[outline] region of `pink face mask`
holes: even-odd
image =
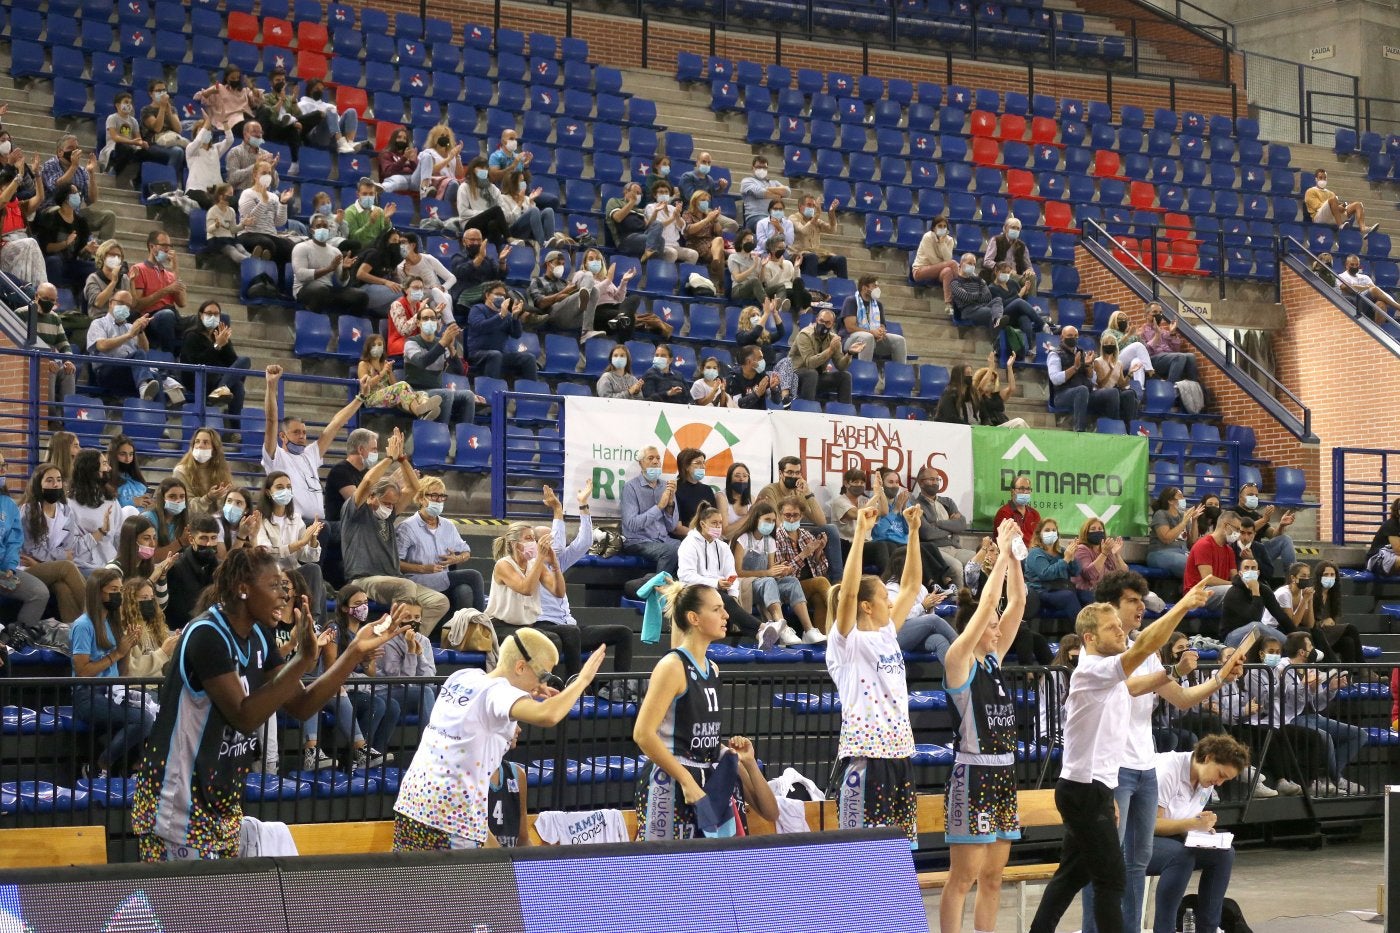
[[[149,560],[153,558],[156,552],[156,548],[147,546],[137,546],[138,557],[142,560]]]
[[[369,602],[349,608],[349,614],[357,620],[362,622],[366,620],[369,612]]]
[[[711,540],[719,540],[723,534],[723,526],[717,527],[712,526],[706,528],[706,533]]]
[[[521,542],[520,546],[523,557],[527,560],[533,560],[537,555],[537,543],[534,541]]]

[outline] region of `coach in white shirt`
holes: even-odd
[[[279,419],[278,386],[283,371],[281,366],[273,364],[266,368],[264,445],[261,464],[266,474],[281,470],[292,479],[295,510],[308,524],[325,517],[323,489],[319,473],[324,457],[341,430],[362,405],[365,396],[359,394],[334,415],[314,443],[309,442],[305,422],[294,415]]]
[[[1177,914],[1194,869],[1202,868],[1196,906],[1196,928],[1199,933],[1216,933],[1234,861],[1234,849],[1186,847],[1185,836],[1191,831],[1214,832],[1217,814],[1204,812],[1217,786],[1235,778],[1249,766],[1249,749],[1228,735],[1209,735],[1199,741],[1193,751],[1157,754],[1155,767],[1159,796],[1150,873],[1159,877],[1152,933],[1175,933]]]
[[[1118,818],[1118,834],[1124,857],[1126,886],[1122,906],[1124,930],[1137,930],[1141,919],[1147,867],[1153,854],[1154,830],[1158,808],[1157,761],[1152,719],[1158,696],[1182,711],[1194,707],[1243,672],[1243,655],[1204,682],[1188,688],[1179,682],[1195,670],[1197,658],[1195,651],[1187,651],[1171,669],[1164,668],[1157,651],[1148,656],[1127,683],[1130,700],[1128,729],[1114,797]],[[1095,587],[1095,600],[1115,607],[1121,625],[1131,639],[1140,629],[1149,589],[1146,579],[1133,571],[1118,571],[1105,575]],[[1084,891],[1083,933],[1097,933],[1093,888]]]
[[[1125,751],[1131,702],[1126,682],[1144,661],[1161,648],[1188,612],[1206,604],[1206,588],[1198,584],[1154,623],[1129,647],[1116,607],[1096,602],[1080,610],[1075,628],[1082,641],[1081,658],[1070,681],[1064,713],[1062,770],[1054,794],[1065,828],[1060,866],[1047,886],[1029,933],[1055,933],[1057,924],[1080,889],[1091,882],[1094,886],[1096,919],[1100,933],[1123,933],[1122,899],[1125,887],[1125,873],[1114,810],[1114,792]]]

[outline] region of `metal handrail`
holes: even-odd
[[[1357,540],[1358,536],[1348,537],[1348,526],[1366,520],[1373,523],[1371,528],[1362,532],[1358,539],[1369,541],[1376,527],[1387,519],[1391,502],[1400,495],[1400,479],[1392,481],[1389,466],[1392,459],[1400,463],[1400,450],[1394,450],[1338,447],[1332,450],[1332,543],[1340,545]],[[1379,481],[1349,479],[1347,475],[1348,460],[1362,457],[1379,458]]]
[[[1174,0],[1175,13],[1156,0],[1133,0],[1140,6],[1149,8],[1177,21],[1176,25],[1193,30],[1203,37],[1218,41],[1228,49],[1234,49],[1236,45],[1236,28],[1234,24],[1186,0]],[[1187,8],[1208,20],[1210,24],[1205,24],[1193,22],[1182,15],[1182,8]],[[1211,33],[1215,30],[1219,30],[1221,36],[1217,37]]]
[[[1377,304],[1369,296],[1343,291],[1339,285],[1329,285],[1312,269],[1312,265],[1322,262],[1307,246],[1291,236],[1278,238],[1281,265],[1286,264],[1317,290],[1321,296],[1329,300],[1361,329],[1394,355],[1400,358],[1400,318],[1390,309]],[[1378,315],[1396,328],[1394,333],[1375,321]],[[1311,262],[1305,262],[1296,255],[1294,251],[1303,253]],[[1371,318],[1362,313],[1363,308],[1371,313]]]
[[[1128,256],[1136,270],[1130,270],[1109,250],[1088,235],[1081,236],[1081,244],[1112,272],[1116,266],[1125,273],[1140,272],[1153,282],[1153,288],[1146,287],[1131,274],[1117,276],[1144,301],[1157,300],[1157,295],[1164,291],[1176,300],[1178,329],[1197,349],[1295,436],[1307,443],[1318,442],[1311,430],[1311,411],[1299,397],[1236,344],[1222,331],[1195,309],[1192,304],[1110,234],[1102,224],[1091,219],[1084,226],[1095,229],[1106,240],[1115,246],[1119,254]],[[1207,331],[1219,341],[1224,351],[1197,335],[1197,328]],[[1259,380],[1244,374],[1243,365],[1248,365],[1261,374],[1267,385],[1260,385]],[[1300,409],[1297,415],[1278,400],[1279,392]],[[1182,320],[1183,315],[1190,315],[1191,323]]]

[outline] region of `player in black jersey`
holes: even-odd
[[[527,775],[523,766],[505,759],[492,775],[489,782],[487,821],[490,832],[502,848],[524,847],[529,845],[529,833],[526,828],[528,812],[527,789]],[[515,749],[521,731],[517,725],[510,748]]]
[[[1026,588],[1020,563],[1011,552],[1013,540],[1022,533],[1014,520],[1007,519],[998,529],[998,556],[984,587],[978,606],[944,657],[944,685],[956,723],[955,761],[945,792],[945,836],[950,851],[950,876],[940,903],[940,933],[960,933],[966,896],[975,882],[974,930],[995,931],[1003,870],[1008,860],[1011,841],[1020,838],[1015,785],[1016,707],[1003,681],[1000,665],[1020,626],[1025,605]],[[996,615],[1004,583],[1008,596],[1004,614]]]
[[[652,673],[634,728],[633,739],[650,761],[639,776],[637,792],[638,841],[700,837],[693,805],[704,796],[704,785],[724,752],[739,754],[739,783],[733,804],[741,815],[748,800],[766,820],[777,821],[778,806],[753,757],[752,743],[740,737],[724,742],[719,668],[705,657],[711,643],[726,636],[728,616],[719,592],[710,585],[673,583],[662,589],[668,620],[683,636],[681,643],[660,659]]]

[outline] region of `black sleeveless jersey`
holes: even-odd
[[[1016,711],[1013,699],[1006,690],[995,653],[974,664],[968,681],[958,689],[945,689],[956,716],[956,753],[969,755],[1001,755],[1014,754],[1016,747]]]
[[[517,847],[522,829],[522,816],[520,804],[520,790],[526,780],[524,767],[515,762],[503,761],[497,775],[493,775],[489,786],[488,801],[488,829],[503,848]]]
[[[713,764],[719,757],[722,713],[719,694],[720,681],[717,668],[706,660],[703,670],[685,649],[677,648],[671,652],[679,657],[686,675],[686,691],[675,699],[663,719],[658,730],[662,740],[678,758],[700,764]]]

